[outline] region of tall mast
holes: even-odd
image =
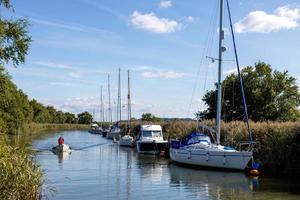
[[[130,131],[131,122],[130,124],[131,120],[131,102],[130,87],[130,70],[128,70],[128,98],[127,96],[128,104],[128,127]]]
[[[121,70],[119,67],[118,80],[118,105],[117,110],[118,108],[118,113],[119,115],[117,116],[120,123],[121,121],[121,79],[120,74]]]
[[[221,83],[222,75],[222,56],[223,50],[222,46],[224,37],[223,24],[223,0],[220,0],[220,15],[219,34],[219,48],[218,67],[218,74],[217,93],[217,103],[216,122],[216,128],[217,144],[220,144],[220,135],[221,117],[221,101],[222,87]]]
[[[103,97],[103,86],[101,86],[100,95],[100,99],[101,103],[100,108],[100,121],[103,122],[104,120],[104,112]]]
[[[112,122],[112,116],[111,107],[111,103],[110,88],[110,76],[108,73],[108,120],[111,124]]]

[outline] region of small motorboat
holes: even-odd
[[[119,142],[119,144],[120,146],[133,147],[135,146],[135,141],[133,137],[129,135],[126,135],[122,136]]]
[[[71,148],[67,145],[65,144],[61,144],[63,145],[58,145],[52,148],[52,151],[55,153],[64,153],[71,152]]]

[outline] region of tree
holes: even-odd
[[[10,62],[16,67],[21,63],[25,63],[25,57],[29,49],[29,46],[31,41],[31,37],[27,33],[28,21],[22,18],[14,20],[9,18],[9,20],[0,18],[0,65],[6,64]],[[13,11],[12,7],[9,0],[0,0],[0,7],[2,6],[7,9]]]
[[[23,127],[24,123],[29,122],[32,120],[33,113],[27,97],[22,91],[18,89],[14,83],[12,82],[10,77],[3,67],[0,66],[0,117],[2,122],[0,124],[5,124],[5,132],[12,133],[17,133],[17,131]]]
[[[78,123],[81,124],[91,124],[93,120],[93,119],[92,115],[88,112],[87,111],[85,112],[79,113],[77,117],[78,117]]]
[[[150,113],[143,113],[142,116],[141,120],[144,121],[160,121],[161,119]]]
[[[272,120],[278,120],[282,121],[295,120],[299,119],[299,112],[298,107],[300,104],[300,96],[296,82],[296,78],[289,75],[287,71],[281,72],[276,70],[272,70],[271,66],[263,62],[256,63],[254,68],[250,66],[247,67],[242,70],[242,76],[248,111],[250,119],[255,121]],[[222,110],[222,116],[224,120],[229,121],[239,119],[243,119],[244,114],[241,95],[240,92],[241,90],[238,76],[235,74],[231,74],[226,77],[222,84],[223,93]],[[197,116],[203,116],[207,119],[211,119],[215,117],[216,113],[216,90],[211,90],[204,95],[203,100],[208,107],[207,110],[197,113]]]
[[[75,114],[71,114],[73,113],[66,112],[65,115],[65,123],[72,123],[72,124],[76,123],[76,118]]]

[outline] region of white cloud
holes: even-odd
[[[130,22],[135,26],[138,28],[146,30],[151,32],[158,33],[169,33],[177,31],[179,31],[181,27],[181,24],[175,21],[167,19],[168,18],[159,18],[153,13],[151,13],[143,14],[135,10],[131,16]]]
[[[69,65],[61,64],[52,62],[42,61],[36,61],[38,62],[34,62],[34,64],[45,67],[53,68],[62,69],[66,69],[68,70],[73,69],[75,68]]]
[[[49,26],[57,28],[66,29],[66,30],[82,32],[89,33],[106,34],[113,35],[117,35],[116,33],[106,30],[97,28],[95,27],[91,27],[79,24],[70,24],[61,22],[45,20],[44,19],[30,18],[30,22],[32,22],[38,24]]]
[[[195,18],[191,16],[188,16],[187,19],[187,21],[192,22],[196,21],[195,20]]]
[[[275,10],[273,14],[267,14],[266,12],[262,11],[254,11],[249,13],[246,17],[239,21],[235,24],[235,30],[237,33],[250,32],[255,32],[266,33],[273,32],[286,29],[294,29],[298,27],[299,26],[300,14],[300,8],[298,7],[293,6],[289,5],[285,5],[287,6],[280,7]]]
[[[146,78],[157,78],[174,79],[181,78],[186,75],[184,74],[186,73],[181,73],[170,71],[160,72],[156,72],[146,71],[142,73],[142,76]]]
[[[78,85],[75,84],[70,82],[49,82],[50,85],[57,86],[64,86],[68,87],[70,86],[74,87]]]
[[[73,71],[75,72],[70,72],[67,74],[71,77],[76,78],[80,78],[81,77],[81,73],[78,71]]]
[[[170,8],[172,6],[172,2],[169,0],[164,0],[160,2],[159,7],[162,8]]]

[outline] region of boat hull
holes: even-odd
[[[71,150],[69,146],[65,144],[61,145],[58,145],[52,148],[52,151],[55,153],[64,153],[71,152]]]
[[[135,142],[133,138],[133,137],[127,135],[123,136],[120,140],[119,143],[120,146],[130,147],[134,147],[135,146]]]
[[[241,151],[208,151],[204,149],[203,150],[199,149],[178,149],[170,148],[170,156],[171,160],[180,163],[200,166],[207,167],[219,168],[235,170],[244,170],[252,157],[252,152]]]
[[[108,140],[109,139],[113,139],[114,138],[119,139],[121,132],[108,132],[106,136]]]
[[[160,142],[144,141],[138,141],[137,144],[137,152],[143,154],[152,154],[154,155],[159,154],[166,149],[167,141]]]

